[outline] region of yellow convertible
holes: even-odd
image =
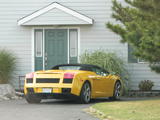
[[[40,103],[42,99],[59,98],[74,98],[71,96],[75,96],[82,103],[89,103],[91,99],[102,97],[108,97],[111,99],[119,99],[119,98],[121,94],[122,82],[119,76],[113,75],[110,74],[110,73],[103,69],[99,67],[94,65],[82,64],[64,64],[62,65],[58,65],[54,67],[50,70],[33,72],[26,75],[24,89],[25,97],[28,103]]]

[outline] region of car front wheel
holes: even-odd
[[[80,102],[86,104],[90,102],[91,98],[91,88],[89,83],[88,82],[84,83],[84,84],[81,90],[80,98]]]

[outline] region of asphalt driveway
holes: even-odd
[[[6,101],[0,102],[0,120],[97,120],[99,119],[95,118],[84,112],[83,113],[83,109],[87,108],[91,105],[93,104],[93,103],[85,105],[84,104],[80,104],[74,101],[58,100],[54,100],[44,101],[40,104],[29,104],[23,99],[21,100],[16,100]]]

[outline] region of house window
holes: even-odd
[[[133,47],[128,44],[128,62],[131,63],[138,63],[138,59],[133,55],[133,51],[134,51]]]
[[[77,57],[78,53],[78,33],[77,29],[70,29],[69,32],[69,39],[70,43],[69,41],[70,47],[69,49],[70,53],[70,57]]]
[[[133,52],[134,50],[132,46],[128,45],[128,62],[131,63],[147,63],[145,60],[138,58],[133,55]]]
[[[35,56],[38,57],[42,57],[42,49],[43,35],[43,30],[35,30]]]
[[[147,63],[145,60],[138,58],[138,63]]]

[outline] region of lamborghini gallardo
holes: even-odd
[[[42,99],[48,99],[71,98],[75,97],[82,103],[89,103],[91,99],[102,97],[107,97],[113,100],[118,99],[120,98],[121,94],[122,86],[122,82],[120,77],[116,75],[112,74],[111,74],[106,70],[97,66],[93,65],[85,64],[61,64],[63,65],[58,65],[54,66],[51,70],[46,70],[38,71],[27,74],[26,73],[24,88],[25,98],[28,103],[40,103]]]

